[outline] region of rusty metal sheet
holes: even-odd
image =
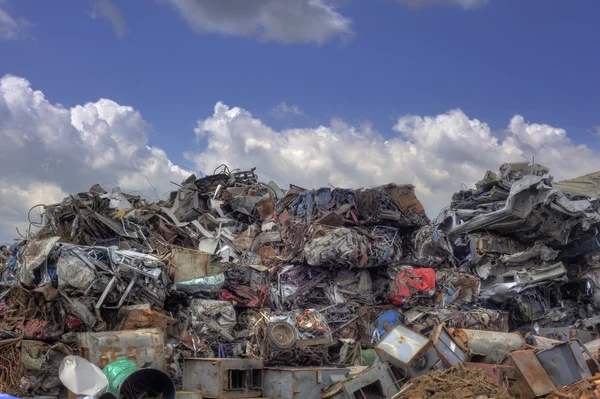
[[[536,357],[532,350],[521,350],[510,353],[509,357],[512,361],[514,365],[519,371],[520,375],[516,384],[517,390],[521,391],[521,394],[524,399],[528,396],[524,395],[528,388],[533,394],[532,398],[539,396],[546,395],[556,389],[550,378]]]
[[[93,332],[79,333],[76,336],[77,344],[82,350],[83,357],[101,368],[105,367],[110,362],[119,359],[129,359],[134,361],[140,366],[150,362],[149,366],[164,371],[165,344],[163,334],[159,329],[153,328],[129,331],[120,331],[91,333]]]
[[[176,247],[172,249],[173,257],[170,264],[175,268],[174,278],[176,283],[192,280],[210,275],[210,262],[212,257],[211,254],[191,249]]]
[[[538,336],[534,335],[532,336],[531,337],[531,344],[539,349],[549,349],[553,347],[558,344],[562,343],[563,342],[555,339],[549,338],[542,336]]]

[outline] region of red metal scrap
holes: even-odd
[[[390,300],[392,304],[403,305],[409,297],[414,293],[420,291],[428,294],[434,292],[435,288],[436,279],[434,270],[430,268],[418,268],[414,269],[408,269],[403,271],[394,278],[390,292]]]
[[[32,319],[25,322],[20,320],[15,326],[14,330],[15,334],[22,336],[26,338],[35,339],[44,339],[46,335],[45,333],[45,329],[49,322],[37,319]]]
[[[74,331],[78,329],[83,323],[81,319],[78,318],[71,315],[68,315],[65,320],[64,324],[65,326],[65,330],[71,332],[69,331]]]
[[[251,292],[249,288],[241,286],[235,289],[233,294],[227,290],[222,290],[219,294],[219,299],[227,301],[235,301],[238,305],[253,308],[262,308],[268,299],[268,289],[266,285],[263,284],[259,286],[256,294]]]

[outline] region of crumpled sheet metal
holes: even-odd
[[[25,284],[30,284],[34,281],[34,277],[33,273],[39,268],[44,266],[47,258],[57,242],[61,238],[57,236],[53,236],[42,240],[30,240],[26,242],[24,246],[19,252],[19,261],[22,266],[22,273],[20,277],[20,281]],[[40,273],[43,282],[49,282],[50,278],[46,269]]]
[[[446,307],[438,309],[428,308],[413,308],[404,312],[405,320],[405,325],[416,331],[421,331],[430,329],[436,325],[444,323],[449,327],[461,329],[467,329],[502,332],[508,332],[509,328],[509,313],[485,308],[461,309],[452,304]]]
[[[178,290],[191,294],[199,292],[212,293],[219,292],[225,281],[225,277],[223,273],[221,273],[216,275],[205,277],[193,279],[194,280],[183,281],[176,284]]]
[[[417,232],[414,241],[415,255],[421,266],[428,267],[439,267],[443,265],[454,266],[453,249],[447,235],[432,225],[421,227]]]
[[[305,245],[304,250],[304,254],[307,264],[314,266],[328,265],[337,266],[363,267],[367,259],[367,251],[369,244],[367,237],[351,229],[345,228],[339,228],[328,232],[322,237],[315,238]]]
[[[191,328],[200,336],[215,336],[219,339],[224,339],[227,341],[233,341],[233,328],[236,323],[236,312],[231,302],[202,299],[193,299],[190,304],[191,318]]]
[[[390,281],[389,299],[391,303],[398,305],[405,305],[414,295],[427,296],[432,296],[435,292],[436,279],[434,270],[429,268],[408,268],[402,271]]]
[[[568,273],[562,261],[554,264],[539,266],[529,270],[524,271],[507,273],[502,279],[508,278],[508,282],[498,282],[484,288],[479,296],[483,299],[488,299],[500,303],[508,300],[512,298],[516,295],[531,288],[559,282],[566,282],[567,278],[562,278]]]
[[[438,301],[443,308],[450,304],[461,305],[476,304],[479,300],[481,288],[481,280],[477,277],[456,269],[441,269],[436,271],[436,286],[442,291]]]
[[[81,290],[85,290],[95,281],[97,277],[95,269],[93,269],[79,257],[72,252],[67,250],[62,252],[57,262],[57,269],[59,286],[69,286]]]
[[[491,277],[496,277],[513,272],[520,272],[533,269],[540,266],[546,269],[546,265],[557,258],[559,251],[554,250],[540,243],[538,243],[523,251],[510,253],[502,255],[487,255],[487,262],[483,261],[478,263],[475,267],[476,272],[484,281]],[[556,264],[557,262],[551,262]]]
[[[512,183],[510,193],[502,209],[497,210],[479,215],[461,224],[457,224],[447,232],[453,236],[473,231],[484,230],[505,234],[518,234],[522,240],[531,242],[536,241],[548,244],[559,245],[566,245],[571,238],[571,232],[576,228],[582,231],[588,230],[592,225],[600,223],[600,215],[597,211],[599,204],[598,199],[569,201],[562,192],[551,185],[549,176],[537,176],[527,175]],[[446,216],[453,217],[453,212],[447,209]]]

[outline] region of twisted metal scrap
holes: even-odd
[[[498,399],[512,399],[505,388],[501,387],[491,380],[486,374],[484,370],[478,369],[468,369],[461,366],[456,366],[444,371],[433,371],[426,375],[412,379],[407,385],[410,387],[401,394],[400,399],[421,399],[425,398],[438,399],[474,399],[481,395],[486,395],[491,398]]]
[[[12,395],[19,395],[18,389],[23,372],[23,369],[21,361],[21,352],[18,346],[20,339],[9,339],[11,340],[0,341],[0,391]]]

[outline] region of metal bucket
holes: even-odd
[[[176,395],[176,389],[173,381],[167,374],[160,370],[151,368],[140,369],[134,361],[126,359],[119,359],[108,364],[103,370],[109,382],[108,392],[112,394],[117,398],[130,398],[157,397],[161,392],[164,399],[175,399]]]

